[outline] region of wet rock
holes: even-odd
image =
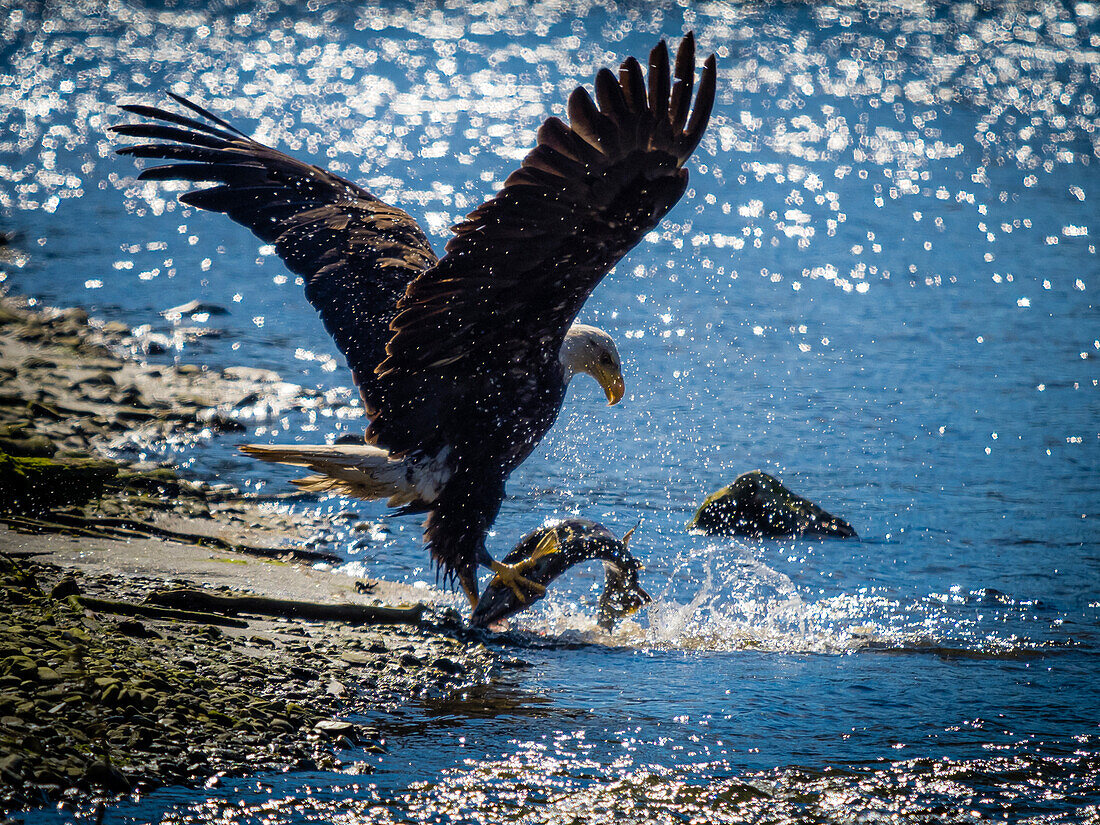
[[[161,635],[156,631],[149,628],[142,622],[135,620],[125,620],[118,622],[115,626],[119,633],[136,638],[147,638],[158,637]]]
[[[20,325],[15,332],[15,336],[22,341],[38,341],[48,336],[48,333],[42,324],[34,320],[30,320]]]
[[[279,375],[273,371],[265,369],[239,366],[226,368],[222,373],[224,377],[233,380],[242,380],[259,383],[266,383],[271,384],[278,383],[282,380]]]
[[[465,667],[451,658],[445,657],[439,657],[433,662],[433,666],[439,670],[450,675],[460,675],[465,673]]]
[[[138,491],[173,496],[183,493],[182,483],[173,469],[165,468],[157,468],[150,470],[119,470],[115,482],[118,488],[129,491]]]
[[[353,651],[344,651],[339,656],[340,660],[350,665],[357,666],[362,666],[371,664],[373,660],[371,656]]]
[[[197,299],[162,311],[160,315],[170,320],[178,320],[184,316],[203,315],[216,315],[221,316],[228,315],[229,311],[224,307],[216,304],[203,302]]]
[[[141,392],[137,386],[131,383],[112,394],[111,397],[114,403],[122,405],[137,405],[144,404],[144,398]]]
[[[56,319],[68,328],[76,330],[87,326],[89,319],[87,311],[79,307],[73,307],[60,310]]]
[[[774,538],[808,536],[821,536],[843,538],[857,538],[855,530],[845,521],[828,513],[817,505],[793,493],[772,476],[757,470],[739,476],[734,483],[711,494],[705,499],[689,525],[690,529],[710,534],[747,536],[758,538]]]
[[[247,431],[245,425],[231,416],[220,410],[211,410],[207,409],[199,412],[197,417],[200,422],[204,423],[216,432],[227,433]]]
[[[18,777],[21,772],[25,760],[23,755],[12,753],[0,758],[0,774],[4,774],[6,778]]]
[[[231,403],[231,407],[238,408],[252,406],[258,403],[262,400],[260,395],[254,392],[250,392]]]
[[[31,435],[23,438],[9,438],[0,436],[0,451],[12,456],[27,457],[51,457],[57,452],[57,448],[53,441],[43,435]]]
[[[25,312],[18,311],[12,307],[5,305],[0,305],[0,326],[5,326],[11,324],[19,324],[24,322],[27,316]]]
[[[309,682],[318,678],[320,672],[316,669],[311,667],[297,665],[291,667],[290,672],[294,677],[303,681]]]
[[[140,351],[148,355],[155,355],[167,353],[173,348],[173,342],[172,338],[164,334],[148,332],[136,339],[136,343]]]
[[[89,764],[84,775],[85,782],[94,787],[99,787],[109,790],[127,790],[130,785],[123,773],[113,765],[101,760],[96,760]]]
[[[37,401],[28,404],[27,409],[28,414],[33,418],[38,419],[47,419],[53,421],[63,421],[69,418],[69,416],[52,406]]]
[[[313,731],[326,738],[334,738],[345,737],[353,741],[356,737],[357,729],[355,725],[349,722],[341,720],[321,720],[314,725]]]
[[[70,576],[66,576],[59,581],[52,589],[50,594],[53,599],[58,600],[62,600],[74,595],[78,595],[81,591],[79,585],[74,577]]]
[[[33,427],[33,423],[25,419],[21,419],[8,422],[0,427],[0,438],[7,438],[16,439],[29,437],[30,431]]]
[[[111,423],[115,425],[117,429],[128,429],[130,425],[126,422],[142,422],[149,421],[158,417],[156,413],[142,407],[120,405],[113,412],[113,418]]]
[[[50,507],[85,502],[100,495],[107,481],[117,474],[117,465],[109,461],[75,459],[57,460],[45,458],[19,457],[0,452],[0,509],[41,511]]]
[[[53,683],[60,682],[62,677],[53,668],[45,666],[39,666],[36,671],[36,677],[38,682],[43,683]]]

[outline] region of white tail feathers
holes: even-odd
[[[440,459],[433,461],[391,458],[386,450],[368,445],[301,446],[290,445],[244,445],[240,449],[244,453],[262,460],[307,468],[320,474],[293,480],[294,484],[308,492],[334,492],[369,500],[387,498],[387,504],[394,507],[415,503],[430,503],[435,500],[448,475]]]

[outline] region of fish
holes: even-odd
[[[619,620],[634,613],[653,600],[642,587],[638,577],[644,566],[629,552],[628,545],[633,529],[620,539],[603,525],[591,520],[578,518],[547,524],[524,536],[504,559],[505,564],[518,566],[533,588],[513,585],[495,577],[486,586],[471,617],[471,626],[484,628],[517,614],[545,597],[546,587],[578,563],[595,559],[604,561],[605,585],[598,604],[597,625],[610,633]]]

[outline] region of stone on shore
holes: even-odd
[[[118,471],[116,463],[106,460],[74,458],[58,460],[42,457],[18,457],[0,451],[0,511],[27,512],[41,512],[57,506],[83,503],[99,495],[107,481],[115,477]]]

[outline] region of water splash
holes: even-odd
[[[682,552],[671,562],[667,580],[653,589],[654,600],[642,613],[618,625],[611,634],[596,626],[594,604],[599,588],[599,581],[563,580],[555,584],[547,598],[504,626],[508,631],[543,646],[587,644],[654,651],[717,652],[752,651],[781,654],[926,653],[946,657],[1014,659],[1077,646],[1074,641],[1050,639],[1044,631],[1060,623],[1055,615],[1044,621],[1043,605],[993,590],[959,591],[903,600],[875,588],[812,598],[788,575],[760,559],[761,548],[748,543],[710,542]]]

